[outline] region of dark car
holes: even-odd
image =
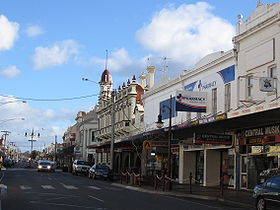
[[[94,178],[101,177],[105,179],[105,180],[110,179],[112,179],[112,172],[108,165],[102,164],[96,164],[92,166],[89,171],[88,177],[91,178],[96,179]]]
[[[255,186],[253,193],[253,196],[256,200],[255,205],[257,210],[264,210],[268,208],[271,209],[280,209],[280,174],[279,176],[275,176],[269,179],[262,184]]]

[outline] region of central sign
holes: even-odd
[[[232,135],[216,134],[200,134],[194,133],[193,139],[193,143],[200,144],[214,144],[227,145],[231,145],[232,143]]]

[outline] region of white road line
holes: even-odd
[[[19,186],[21,190],[28,190],[33,189],[29,186],[23,185],[21,185]]]
[[[99,201],[101,202],[105,202],[104,201],[100,199],[90,195],[88,195],[89,197]]]
[[[88,188],[97,190],[101,190],[101,188],[94,186],[87,186]]]
[[[30,203],[32,203],[37,204],[35,203],[40,204],[52,205],[59,206],[67,206],[72,207],[83,208],[92,209],[92,205],[91,207],[85,206],[72,205],[68,204],[54,203],[45,202],[35,201],[30,201]]]
[[[4,171],[0,179],[0,181],[1,183],[3,178],[4,178],[5,173]]]
[[[42,185],[40,186],[44,189],[55,189],[53,186],[49,185]]]
[[[79,188],[76,187],[71,185],[67,185],[63,183],[60,183],[63,187],[69,190],[75,190]]]

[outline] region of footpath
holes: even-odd
[[[172,183],[172,189],[169,191],[163,190],[162,186],[160,186],[156,189],[151,185],[140,185],[142,186],[132,185],[122,181],[122,183],[118,182],[119,183],[113,183],[112,185],[128,189],[147,193],[163,195],[174,196],[179,197],[199,199],[216,201],[229,203],[247,208],[254,208],[255,201],[252,196],[252,191],[242,190],[237,190],[231,189],[224,187],[222,191],[219,187],[204,187],[196,184],[192,185],[190,193],[190,185],[184,184]]]

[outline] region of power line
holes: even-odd
[[[49,102],[64,101],[68,101],[82,99],[88,98],[100,95],[98,94],[90,94],[92,95],[80,96],[72,97],[66,98],[68,97],[62,98],[31,98],[19,97],[15,97],[15,98],[27,101],[34,101]],[[11,96],[4,95],[0,95],[3,97],[7,97],[11,98]]]

